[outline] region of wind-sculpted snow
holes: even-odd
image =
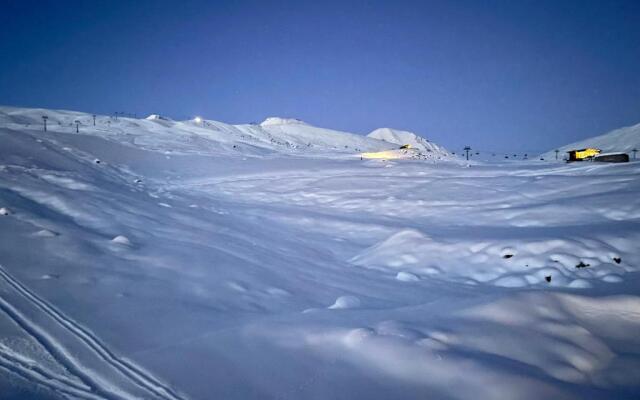
[[[0,110],[0,327],[0,399],[262,399],[266,398],[379,399],[540,399],[635,399],[640,388],[639,294],[640,164],[463,163],[451,157],[441,160],[361,160],[355,149],[374,151],[389,149],[389,143],[285,120],[274,120],[264,126],[159,119],[143,120],[99,116],[94,129],[91,114],[6,108]],[[43,133],[40,115],[50,115],[48,131]],[[69,123],[78,117],[82,122],[79,135]]]
[[[412,388],[423,387],[429,396],[459,399],[479,398],[496,399],[584,398],[579,388],[574,396],[571,392],[582,386],[595,386],[603,389],[613,387],[635,387],[640,376],[640,364],[634,355],[615,355],[623,349],[638,349],[640,338],[630,333],[640,329],[639,298],[634,296],[621,296],[597,300],[573,294],[545,294],[540,292],[506,296],[500,300],[465,306],[453,313],[440,302],[434,305],[425,304],[397,312],[399,319],[379,321],[362,327],[325,328],[305,321],[290,332],[274,326],[269,335],[284,348],[315,352],[325,360],[342,360],[357,368],[364,368],[377,376],[402,382],[409,390],[404,396],[413,397]],[[628,391],[628,398],[633,398],[633,391]],[[600,397],[592,394],[585,397]]]
[[[495,241],[460,238],[450,238],[446,240],[438,240],[412,229],[401,231],[366,250],[351,260],[354,264],[369,267],[407,271],[417,274],[442,279],[450,279],[468,284],[487,283],[508,287],[537,286],[548,286],[590,287],[592,281],[621,282],[623,273],[636,271],[639,260],[632,243],[640,243],[640,232],[630,232],[623,242],[614,244],[617,239],[616,235],[601,239],[594,238],[584,235],[568,238],[548,237],[532,237],[525,242],[520,239],[506,238]],[[617,263],[616,259],[626,259],[624,266]],[[578,267],[582,263],[584,268]]]

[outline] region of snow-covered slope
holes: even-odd
[[[153,121],[156,120],[160,120],[171,121],[171,119],[167,117],[162,116],[159,114],[150,114],[144,119]]]
[[[618,152],[623,152],[628,153],[632,156],[631,150],[636,149],[640,149],[640,123],[632,126],[620,128],[601,135],[575,142],[558,148],[560,157],[566,156],[566,151],[591,147],[600,149],[603,153]],[[555,158],[555,149],[554,149],[540,156],[550,160]]]
[[[278,153],[301,155],[316,155],[335,156],[356,155],[361,152],[386,150],[393,147],[389,143],[360,135],[351,133],[316,127],[295,119],[271,117],[258,125],[248,124],[232,125],[216,121],[206,120],[198,122],[195,120],[175,121],[155,113],[142,120],[122,117],[97,116],[94,126],[92,114],[69,111],[0,107],[0,123],[15,129],[37,129],[43,125],[42,116],[46,114],[48,127],[51,132],[75,132],[75,120],[80,121],[80,128],[83,134],[97,136],[149,149],[196,154],[218,153],[244,155],[262,155]]]
[[[303,150],[321,149],[326,151],[337,152],[356,153],[364,151],[381,150],[388,147],[385,143],[356,134],[328,129],[316,127],[296,119],[290,119],[271,117],[262,122],[259,126],[246,125],[238,126],[238,128],[246,132],[255,136],[267,135],[269,140],[273,140],[275,144],[281,144]]]
[[[304,122],[304,121],[297,119],[291,118],[271,117],[267,117],[263,122],[259,124],[264,127],[268,126],[279,125],[292,125],[290,124],[299,125],[309,125]]]
[[[635,399],[640,388],[640,252],[640,163],[565,165],[527,162],[485,165],[449,162],[359,160],[346,146],[388,150],[389,143],[283,120],[263,126],[187,121],[112,119],[98,115],[95,128],[90,114],[61,111],[0,108],[0,399],[182,400],[235,399],[580,399]],[[302,145],[313,139],[311,149],[281,145],[275,141]],[[48,132],[42,132],[42,114],[50,116]],[[75,133],[75,118],[81,121],[80,133]]]
[[[414,148],[418,149],[423,152],[430,153],[444,157],[450,156],[450,153],[445,148],[427,140],[411,132],[386,128],[379,128],[368,134],[367,137],[385,141],[399,146],[409,144]]]

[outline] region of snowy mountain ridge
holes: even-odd
[[[159,114],[151,114],[144,119],[149,120],[164,120],[169,121],[172,119],[163,116]]]
[[[79,121],[81,133],[100,136],[113,141],[124,141],[130,145],[159,151],[204,154],[231,154],[253,156],[280,153],[300,155],[355,156],[363,152],[373,152],[395,149],[398,143],[357,134],[313,126],[300,120],[291,118],[269,117],[259,124],[245,124],[233,125],[218,121],[197,119],[181,121],[176,121],[158,114],[153,114],[144,119],[98,115],[94,119],[93,114],[62,110],[33,109],[9,107],[0,107],[0,124],[10,126],[16,129],[39,129],[44,123],[42,117],[47,116],[48,129],[53,132],[75,133],[75,121]],[[434,152],[429,158],[436,160],[456,159],[444,149],[425,141],[426,145],[421,145],[419,139],[411,133],[406,133],[414,137],[411,142],[417,145],[419,149]]]
[[[270,117],[268,117],[259,125],[265,127],[265,126],[278,125],[295,124],[304,125],[308,125],[307,123],[301,120],[293,118]]]

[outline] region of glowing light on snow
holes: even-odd
[[[202,122],[202,118],[198,116],[197,115],[194,119],[194,120],[196,123],[200,123]]]
[[[407,153],[395,150],[386,150],[388,151],[373,152],[369,152],[361,153],[361,157],[364,159],[390,159],[407,158]]]

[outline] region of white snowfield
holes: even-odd
[[[522,162],[468,164],[442,150],[440,159],[360,160],[359,152],[392,150],[403,140],[383,135],[382,140],[310,126],[297,120],[270,119],[259,125],[230,125],[213,121],[176,121],[160,116],[149,120],[98,116],[75,112],[1,107],[0,116],[0,399],[480,399],[637,399],[640,388],[640,163],[625,164]],[[43,132],[41,115],[47,115],[48,132]]]
[[[604,153],[628,153],[633,159],[633,149],[640,150],[640,123],[632,126],[620,128],[607,133],[563,146],[558,149],[560,158],[566,156],[566,151],[592,147],[599,149]],[[555,158],[555,149],[540,156],[550,160]],[[640,159],[640,155],[635,155]]]

